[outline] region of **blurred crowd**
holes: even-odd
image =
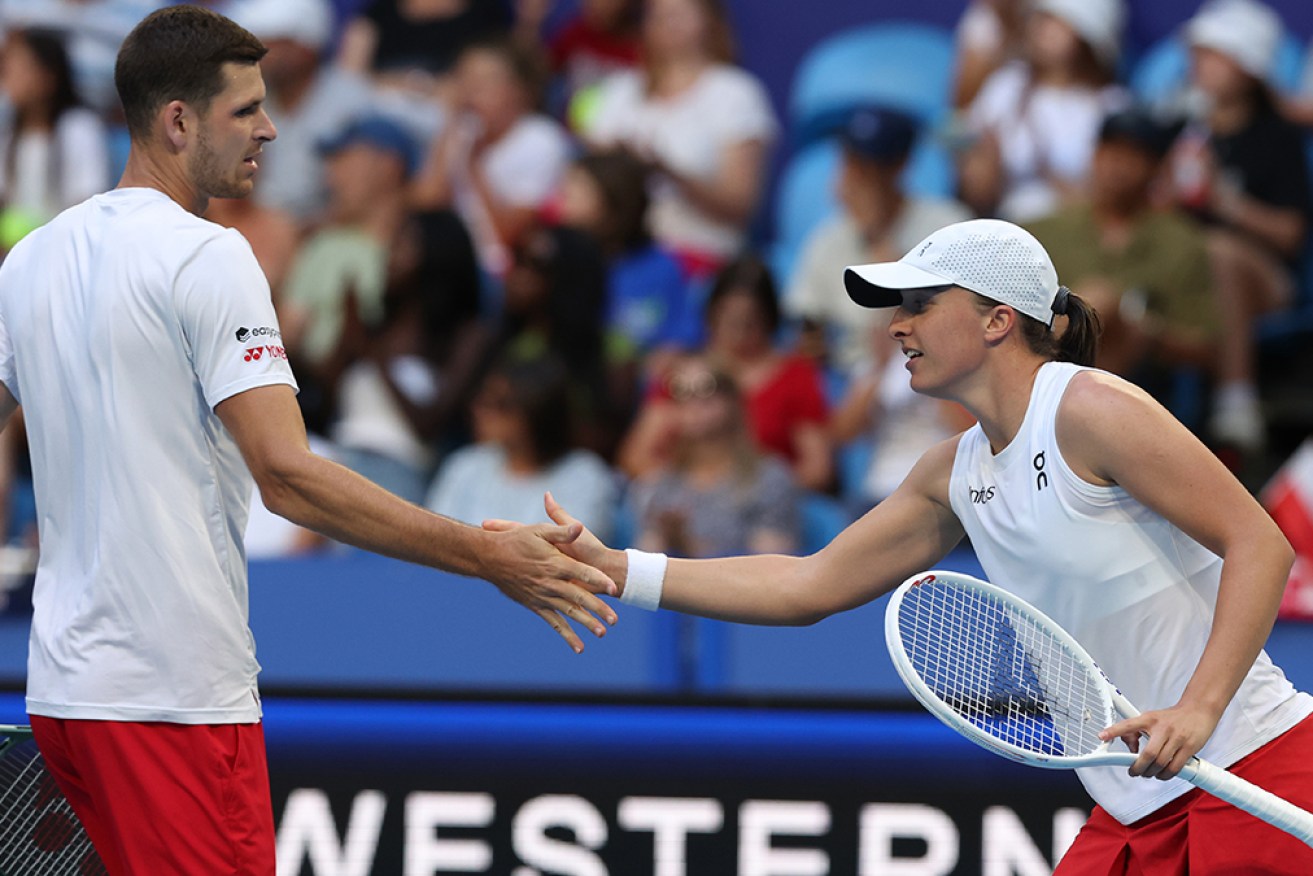
[[[970,424],[961,410],[914,394],[882,313],[852,306],[841,287],[844,265],[897,258],[938,227],[974,216],[998,216],[1026,225],[1050,250],[1062,281],[1097,306],[1105,330],[1100,363],[1173,406],[1184,378],[1202,387],[1204,412],[1187,424],[1233,461],[1261,453],[1268,439],[1258,382],[1263,320],[1302,309],[1311,196],[1306,126],[1313,124],[1313,62],[1302,89],[1280,86],[1273,71],[1289,35],[1275,12],[1256,0],[1207,0],[1177,34],[1189,57],[1179,85],[1147,104],[1126,87],[1125,0],[969,0],[957,28],[949,123],[937,126],[891,105],[860,105],[834,125],[841,156],[828,197],[839,205],[786,266],[771,258],[761,228],[773,159],[789,140],[760,79],[736,61],[734,28],[722,0],[574,0],[563,13],[552,0],[362,0],[350,14],[329,0],[231,0],[209,4],[248,28],[270,48],[262,66],[278,140],[265,148],[254,198],[212,202],[206,218],[242,231],[265,270],[279,315],[282,338],[251,337],[247,355],[288,355],[313,441],[320,451],[404,497],[459,520],[542,520],[545,490],[606,539],[681,556],[800,551],[889,495],[925,448]],[[0,250],[67,207],[113,185],[127,150],[111,77],[116,46],[154,0],[0,0]],[[929,137],[952,151],[953,196],[925,196],[903,184],[910,155]],[[255,502],[248,545],[252,557],[324,549],[320,539],[264,514]],[[22,481],[22,447],[9,435],[5,480]],[[12,502],[11,536],[25,525],[20,502]]]

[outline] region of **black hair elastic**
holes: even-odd
[[[1053,302],[1051,306],[1052,311],[1058,315],[1066,315],[1068,311],[1070,292],[1069,288],[1065,286],[1059,286]]]

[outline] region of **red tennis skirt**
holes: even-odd
[[[1140,820],[1124,826],[1097,805],[1053,876],[1275,876],[1310,876],[1313,872],[1313,849],[1294,837],[1197,788]],[[1313,811],[1313,716],[1229,767],[1229,771],[1309,811]]]

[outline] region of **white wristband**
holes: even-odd
[[[659,606],[668,558],[665,554],[646,552],[630,548],[625,551],[628,563],[626,579],[620,599],[622,603],[633,605],[644,610],[655,611]]]

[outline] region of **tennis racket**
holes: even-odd
[[[1097,735],[1103,728],[1140,713],[1111,682],[1081,645],[1054,621],[1023,600],[995,586],[964,574],[933,570],[910,578],[894,592],[886,609],[886,639],[894,667],[915,697],[934,715],[972,741],[1000,755],[1028,765],[1051,768],[1133,764],[1137,756],[1129,751],[1115,751]],[[1313,846],[1313,814],[1195,756],[1178,776]]]
[[[103,876],[106,870],[67,801],[48,772],[28,726],[0,725],[0,876]]]

